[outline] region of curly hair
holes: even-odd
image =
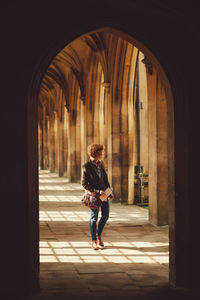
[[[101,144],[92,144],[88,146],[88,155],[94,158],[98,157],[99,156],[101,151],[104,150],[104,146]]]

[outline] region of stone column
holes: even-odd
[[[64,176],[64,145],[63,139],[64,139],[64,126],[62,119],[61,121],[61,116],[59,116],[58,121],[58,163],[59,175],[60,177]]]
[[[69,180],[70,182],[71,178],[71,156],[70,158],[71,154],[71,136],[70,119],[70,111],[67,111],[66,114],[66,123],[67,139],[68,146],[67,157],[67,177]]]
[[[105,103],[106,105],[105,99],[106,101],[105,92],[106,88],[105,88],[102,83],[100,87],[99,102],[99,142],[104,145],[105,149],[107,149],[107,135],[106,131],[107,131],[106,125],[105,108]],[[107,153],[105,153],[104,162],[107,167]]]
[[[114,88],[112,96],[112,104],[111,108],[109,107],[110,112],[107,114],[111,114],[112,120],[112,135],[110,139],[108,134],[108,141],[111,140],[112,144],[112,181],[114,189],[115,198],[114,199],[115,202],[120,202],[122,201],[121,194],[121,151],[120,146],[121,142],[120,131],[120,119],[119,117],[121,113],[121,98],[120,100],[121,94],[120,96],[121,91],[117,88]]]
[[[148,188],[149,194],[149,218],[150,222],[156,225],[158,224],[158,215],[157,210],[158,212],[157,193],[158,180],[157,175],[157,110],[156,106],[157,100],[156,102],[157,92],[156,82],[157,80],[157,72],[154,70],[153,74],[151,75],[147,73],[148,93],[148,102],[149,112],[148,110],[149,118],[149,173],[149,190]]]
[[[129,162],[128,177],[128,204],[133,204],[134,202],[134,172],[135,174],[134,167],[135,166],[134,159],[134,113],[134,109],[133,100],[133,96],[129,99],[128,100],[128,138],[129,142],[128,147],[128,154],[127,158]]]
[[[49,120],[50,120],[49,133],[49,159],[50,157],[49,166],[50,172],[54,173],[55,171],[55,123],[55,115],[56,114],[52,113]]]
[[[142,61],[144,57],[143,53],[139,52],[137,63],[137,75],[135,83],[136,88],[135,95],[135,104],[136,120],[136,124],[137,132],[136,130],[137,148],[137,162],[135,166],[135,181],[137,185],[137,200],[135,199],[138,204],[142,205],[146,203],[145,194],[145,188],[144,181],[148,181],[146,179],[148,175],[148,110],[147,91],[147,87],[146,70],[144,65]]]
[[[87,153],[86,142],[86,132],[87,128],[86,123],[87,118],[85,117],[86,115],[86,110],[85,99],[81,99],[80,116],[80,133],[81,151],[81,166],[86,162],[88,157]]]
[[[71,182],[76,182],[76,174],[75,170],[76,164],[76,112],[73,108],[73,110],[69,112],[68,117],[69,115],[68,122],[68,170],[67,172],[68,176],[67,176]]]
[[[105,114],[106,132],[107,142],[106,157],[107,172],[110,185],[112,186],[112,177],[113,173],[112,166],[112,106],[111,95],[110,91],[111,85],[109,82],[105,82],[102,84],[105,90]]]
[[[129,162],[128,158],[129,154],[129,149],[128,128],[128,106],[127,95],[127,91],[124,91],[124,86],[123,88],[122,95],[121,108],[121,112],[120,117],[121,123],[119,135],[120,135],[120,147],[121,175],[121,202],[125,204],[126,203],[127,205],[128,197],[128,176]]]
[[[49,159],[48,142],[48,130],[49,116],[45,115],[44,119],[43,120],[43,131],[44,147],[44,168],[46,171],[49,167]]]
[[[134,47],[131,62],[131,66],[129,84],[128,108],[128,138],[129,142],[128,147],[128,158],[129,162],[128,179],[128,204],[133,204],[134,202],[134,184],[135,166],[137,163],[137,153],[136,132],[136,126],[135,109],[134,102],[135,98],[134,96],[135,92],[134,88],[135,86],[136,62],[137,64],[138,49]]]
[[[168,154],[169,156],[168,149],[168,135],[167,112],[167,100],[166,96],[165,87],[162,82],[160,76],[158,76],[158,81],[157,104],[157,163],[158,189],[157,187],[158,195],[158,225],[168,225],[169,205],[169,197],[168,199],[169,191],[169,163]]]
[[[101,83],[102,77],[102,67],[100,63],[97,63],[97,67],[96,76],[95,80],[96,80],[94,97],[95,101],[94,106],[94,114],[93,112],[94,118],[94,142],[96,143],[100,143],[100,132],[102,129],[100,126],[100,97],[102,86],[102,81]]]
[[[154,70],[152,74],[147,74],[148,90],[149,112],[149,214],[150,222],[156,225],[164,225],[168,224],[168,201],[169,187],[168,176],[169,178],[168,169],[168,136],[167,113],[167,99],[164,87],[156,70]]]
[[[93,119],[94,99],[95,94],[94,91],[96,83],[95,80],[95,76],[94,67],[96,63],[96,59],[92,58],[94,59],[92,61],[94,65],[92,66],[91,64],[91,70],[89,75],[88,76],[89,87],[87,89],[87,96],[85,100],[86,109],[85,110],[86,114],[85,115],[86,124],[87,128],[86,135],[86,147],[94,142],[94,132]]]
[[[125,49],[123,68],[122,90],[121,107],[119,118],[120,120],[120,144],[121,152],[120,150],[121,160],[121,202],[125,204],[129,203],[133,201],[134,190],[130,188],[134,188],[134,170],[131,176],[130,170],[133,165],[133,140],[130,134],[130,128],[133,132],[133,126],[131,127],[131,122],[133,124],[134,115],[133,114],[133,96],[134,80],[135,68],[136,68],[134,47],[129,43]]]
[[[74,176],[74,181],[76,182],[80,182],[81,176],[81,141],[80,143],[81,137],[81,110],[80,105],[81,107],[81,102],[79,92],[77,95],[76,113],[75,126],[76,135],[75,133],[75,157]]]
[[[54,127],[55,143],[55,172],[58,173],[59,173],[59,151],[58,136],[58,120],[57,111],[52,112],[54,113]]]
[[[139,99],[141,106],[137,109],[139,109],[140,117],[140,155],[139,153],[140,157],[141,164],[143,167],[143,173],[146,174],[148,173],[148,159],[149,161],[148,152],[148,107],[147,86],[147,78],[145,65],[141,62],[144,58],[144,54],[140,52],[139,51],[138,62],[138,83],[139,95]]]
[[[68,119],[67,121],[68,116],[68,112],[67,109],[68,108],[64,109],[64,121],[63,130],[64,134],[63,132],[64,138],[63,143],[64,143],[63,147],[64,153],[64,176],[67,176],[68,164],[68,134],[67,125]]]
[[[43,120],[41,120],[41,121],[38,125],[38,144],[39,160],[39,166],[42,171],[44,168],[44,148],[43,133],[43,128],[42,124]]]

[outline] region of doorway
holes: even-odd
[[[87,55],[94,68],[87,71],[91,79],[87,82],[84,77],[82,61],[77,58],[77,54],[71,44],[66,47],[65,52],[60,52],[54,59],[46,73],[46,77],[42,82],[41,88],[44,94],[48,89],[51,101],[45,96],[39,106],[39,119],[42,123],[39,128],[39,137],[43,140],[39,151],[41,168],[48,169],[52,172],[57,172],[61,176],[67,176],[70,182],[80,182],[81,177],[80,166],[86,159],[86,151],[79,151],[86,148],[85,134],[87,131],[87,144],[96,141],[104,142],[108,150],[106,160],[110,179],[116,191],[116,202],[126,204],[133,204],[135,199],[134,186],[134,180],[130,180],[131,176],[136,175],[134,167],[138,165],[134,159],[138,161],[138,142],[135,138],[135,143],[129,143],[130,139],[136,137],[133,133],[137,130],[134,106],[134,96],[137,96],[134,87],[134,80],[136,76],[136,67],[132,69],[130,61],[137,66],[136,62],[139,56],[137,52],[138,50],[127,37],[123,34],[111,29],[104,29],[82,36],[79,42],[74,41],[74,46],[81,50],[80,43],[86,45],[89,51],[94,50],[93,55]],[[173,192],[170,185],[173,181],[173,134],[166,135],[166,128],[173,131],[173,127],[166,127],[173,117],[171,90],[163,72],[152,59],[153,63],[145,55],[145,50],[142,57],[143,68],[146,72],[146,94],[151,95],[151,102],[153,113],[151,110],[151,130],[147,132],[144,125],[143,143],[151,132],[151,143],[147,142],[149,152],[147,157],[152,159],[147,162],[146,170],[149,170],[149,162],[155,167],[149,176],[149,195],[156,197],[157,203],[149,198],[149,213],[151,222],[157,225],[166,225],[168,221],[168,214],[165,220],[165,224],[159,224],[163,219],[162,213],[167,213],[162,204],[158,203],[165,193],[164,200],[170,205],[168,201]],[[112,52],[108,52],[103,42],[107,42],[111,50],[116,49],[115,54],[118,60],[113,60]],[[163,169],[162,158],[163,151],[165,151],[164,162],[171,175],[166,177],[166,170],[162,173]],[[158,181],[164,178],[165,184],[165,191]],[[126,163],[127,157],[132,157],[132,166]],[[52,83],[51,78],[57,86],[52,93]],[[163,110],[165,114],[165,126],[163,126]],[[64,75],[60,65],[65,65]],[[110,66],[106,64],[106,58],[111,62]],[[123,68],[124,75],[120,74],[119,69]],[[160,145],[157,137],[158,131],[160,135]],[[145,102],[138,104],[141,109]],[[166,153],[170,149],[169,155],[166,160]],[[132,86],[128,83],[132,77]],[[63,55],[67,62],[62,62]],[[85,114],[86,110],[93,113]],[[83,58],[86,64],[86,54]],[[71,117],[66,118],[67,112]],[[54,102],[57,96],[59,101]],[[127,114],[130,118],[127,123]],[[70,69],[71,74],[65,70]],[[61,125],[62,130],[57,131]],[[135,144],[135,149],[130,150]],[[112,74],[112,68],[116,71]],[[125,98],[127,102],[121,101]],[[159,161],[157,165],[154,160]],[[113,87],[110,83],[115,83]],[[97,107],[101,107],[100,112]],[[132,116],[130,113],[132,107]],[[145,90],[141,88],[141,92]],[[112,109],[114,104],[114,112]],[[66,135],[68,139],[64,139]]]

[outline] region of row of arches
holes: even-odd
[[[53,60],[47,69],[41,84],[39,99],[39,164],[41,169],[48,169],[52,172],[56,172],[61,176],[65,176],[72,182],[81,182],[81,166],[87,159],[87,146],[93,142],[104,144],[106,151],[105,162],[110,182],[114,189],[115,201],[132,205],[135,201],[136,185],[138,174],[148,178],[149,217],[152,223],[162,225],[168,224],[168,207],[170,183],[172,179],[172,162],[173,150],[172,143],[173,135],[169,135],[170,126],[168,117],[169,111],[172,100],[170,90],[158,69],[153,65],[147,57],[121,35],[114,34],[108,30],[101,30],[84,35],[73,41],[62,50]]]

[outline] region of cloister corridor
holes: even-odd
[[[173,199],[174,159],[173,97],[169,83],[162,69],[156,61],[138,49],[132,40],[121,32],[108,28],[103,28],[86,33],[72,41],[61,50],[52,60],[45,72],[38,90],[38,163],[40,170],[39,180],[40,236],[40,287],[45,299],[56,299],[65,295],[69,298],[100,299],[131,299],[136,297],[143,299],[158,290],[169,289],[169,226],[171,203]],[[95,251],[91,249],[91,239],[89,229],[89,210],[80,202],[84,190],[80,184],[82,177],[82,167],[88,159],[87,148],[92,143],[101,143],[105,151],[104,162],[110,185],[114,192],[114,199],[111,205],[110,217],[103,233],[103,239],[106,247],[102,250]],[[136,206],[137,203],[148,204],[148,209]]]
[[[81,295],[81,299],[104,299],[107,297],[117,299],[132,299],[133,295],[142,299],[145,295],[158,289],[158,287],[163,288],[168,285],[168,226],[163,226],[159,227],[151,225],[148,221],[148,210],[134,205],[122,205],[119,203],[112,203],[110,217],[104,231],[104,236],[105,248],[97,251],[92,250],[89,231],[89,212],[87,207],[83,206],[80,201],[83,190],[80,184],[76,183],[69,183],[65,177],[60,177],[56,174],[43,169],[39,175],[40,199],[40,285],[41,289],[40,298],[36,297],[32,299],[75,299]]]
[[[200,151],[198,135],[200,126],[199,75],[199,17],[198,2],[130,0],[82,1],[3,1],[1,7],[1,75],[1,159],[1,263],[0,300],[115,300],[200,300],[199,274],[200,266],[199,248],[197,244],[199,233],[199,169]],[[81,204],[83,170],[89,159],[88,148],[93,143],[103,144],[105,153],[103,161],[114,196],[111,206],[111,215],[103,232],[104,250],[92,251],[89,227],[89,211]]]

